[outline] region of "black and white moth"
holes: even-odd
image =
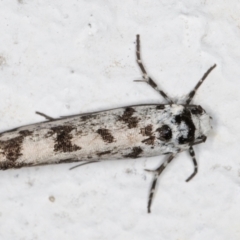
[[[148,210],[149,214],[158,177],[177,154],[188,149],[194,165],[194,171],[186,181],[191,180],[196,174],[198,170],[193,145],[199,144],[206,141],[207,135],[211,129],[210,117],[201,106],[190,104],[196,92],[208,75],[217,66],[214,65],[206,72],[194,88],[188,95],[185,104],[176,104],[166,95],[148,75],[142,63],[140,52],[140,38],[137,34],[136,52],[137,62],[143,75],[143,80],[135,80],[147,83],[161,95],[167,102],[167,104],[147,104],[124,107],[105,111],[83,114],[72,115],[55,119],[42,113],[35,112],[45,117],[47,121],[35,124],[24,126],[0,133],[0,170],[50,164],[77,162],[82,161],[86,163],[90,163],[104,160],[129,158],[150,157],[163,154],[167,154],[168,156],[164,163],[154,170],[146,170],[154,173],[154,177],[151,188],[148,201]]]

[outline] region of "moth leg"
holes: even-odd
[[[148,83],[151,87],[159,93],[160,93],[161,96],[166,99],[169,104],[173,104],[173,101],[167,96],[165,92],[158,88],[157,84],[149,77],[146,71],[144,66],[143,65],[141,58],[140,47],[140,37],[138,34],[137,37],[136,42],[137,40],[136,48],[136,52],[137,62],[142,72],[144,80],[135,80],[133,81],[140,82],[144,82]]]
[[[214,68],[216,67],[216,64],[215,64],[207,70],[202,77],[198,82],[192,91],[188,94],[188,99],[187,97],[186,104],[188,105],[190,103],[194,96],[196,92],[203,82]]]
[[[79,164],[68,169],[71,170],[72,170],[78,167],[92,163],[98,162],[100,161],[89,161],[91,162],[87,162]]]
[[[51,120],[49,121],[55,120],[55,119],[43,113],[36,111],[35,113],[46,118],[47,120]]]
[[[192,143],[191,146],[199,144],[205,142],[207,138],[206,136],[202,136],[202,139],[199,140]]]
[[[166,161],[155,170],[149,170],[145,169],[147,170],[145,171],[154,172],[154,177],[151,187],[149,196],[148,200],[148,204],[147,209],[148,209],[148,213],[151,213],[151,206],[153,198],[155,191],[156,186],[158,178],[163,171],[170,162],[172,161],[176,154],[171,154]]]
[[[186,182],[188,182],[196,175],[198,171],[198,167],[197,162],[195,157],[195,153],[192,146],[191,148],[190,146],[189,151],[189,153],[192,159],[194,166],[194,171],[186,180]]]

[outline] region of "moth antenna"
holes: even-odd
[[[193,98],[196,93],[196,92],[203,82],[214,68],[218,65],[215,64],[207,70],[203,76],[198,82],[195,87],[188,95],[188,97],[186,101],[186,105],[189,105]]]
[[[159,89],[159,88],[155,82],[155,81],[152,80],[152,78],[150,78],[146,71],[141,59],[140,44],[140,35],[136,35],[136,54],[137,62],[142,72],[143,76],[143,80],[135,80],[133,81],[140,82],[146,82],[148,84],[162,96],[169,104],[173,104],[173,102],[167,95],[163,90]]]

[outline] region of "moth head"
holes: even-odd
[[[205,141],[206,137],[211,129],[211,125],[210,122],[211,118],[205,111],[201,106],[193,105],[186,106],[182,105],[170,105],[168,111],[165,111],[164,121],[160,121],[160,125],[156,130],[156,138],[162,142],[168,144],[175,144],[183,146],[184,145],[188,146],[201,141]]]
[[[209,133],[210,132],[212,128],[211,123],[211,119],[212,119],[201,106],[195,106],[197,107],[190,110],[192,116],[192,120],[196,128],[195,133],[195,138],[196,140],[206,138]]]

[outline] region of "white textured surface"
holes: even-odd
[[[240,166],[239,153],[240,131],[239,123],[240,117],[240,61],[240,6],[237,0],[227,1],[179,1],[175,0],[157,1],[79,1],[41,1],[17,0],[0,2],[0,63],[1,89],[0,100],[1,131],[22,125],[44,120],[40,116],[34,115],[34,111],[38,110],[54,117],[82,112],[94,111],[133,104],[165,102],[147,85],[131,81],[142,77],[135,61],[135,36],[138,32],[141,36],[143,59],[149,73],[170,96],[180,97],[189,92],[207,69],[215,63],[218,65],[208,78],[194,99],[194,103],[202,105],[213,118],[213,130],[206,143],[195,147],[199,166],[199,174],[190,182],[185,184],[185,179],[191,174],[193,167],[188,154],[182,153],[168,167],[160,179],[157,194],[152,205],[152,214],[147,214],[147,198],[152,176],[144,171],[144,168],[154,168],[163,161],[164,156],[148,159],[112,161],[87,165],[72,171],[67,171],[72,165],[68,164],[4,171],[0,172],[0,227],[0,239],[90,239],[137,239],[200,240],[204,239],[219,240],[240,240]]]

